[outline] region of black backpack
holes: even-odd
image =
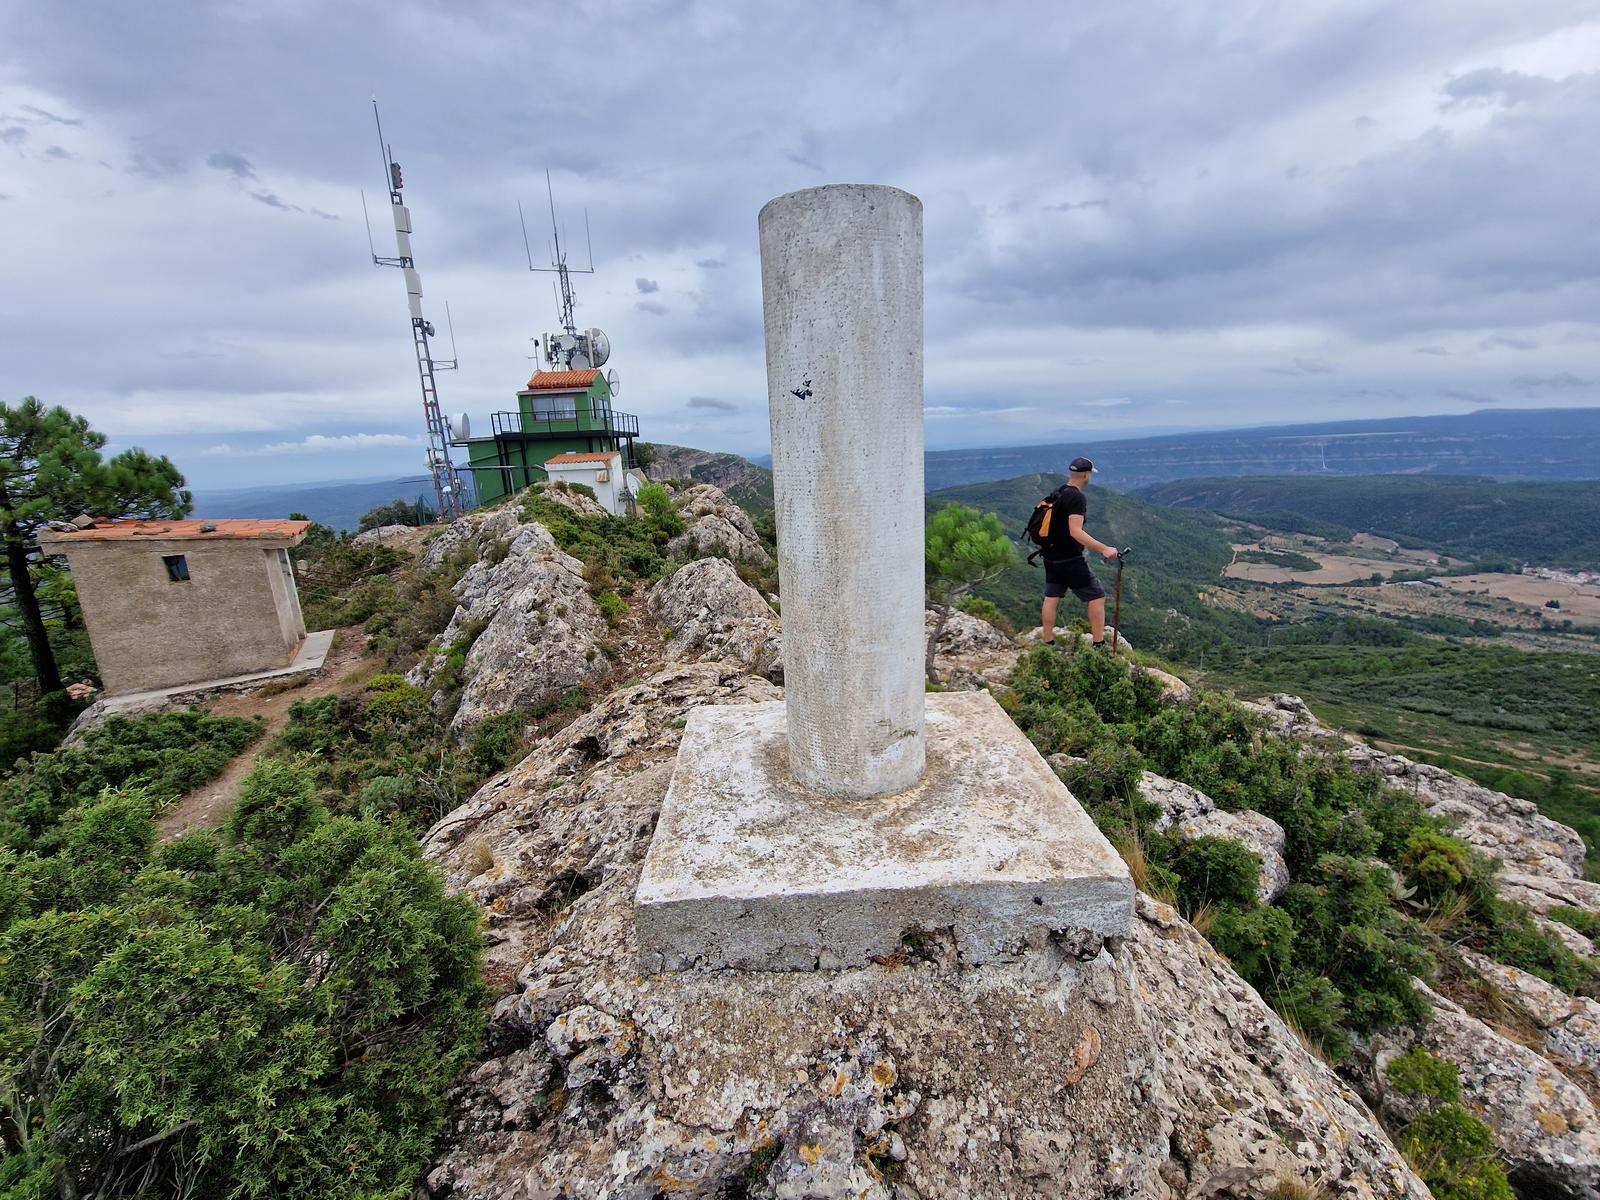
[[[1038,502],[1031,515],[1023,536],[1038,547],[1028,558],[1029,565],[1034,564],[1039,556],[1057,548],[1068,535],[1065,517],[1056,520],[1055,508],[1070,484],[1064,484]]]

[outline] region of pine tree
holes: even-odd
[[[936,648],[954,602],[996,576],[1016,560],[1015,547],[1006,535],[997,516],[992,513],[980,513],[961,505],[950,505],[929,517],[926,528],[925,584],[929,600],[936,606],[938,615],[927,645],[925,665],[928,679],[936,685],[939,681],[935,666]]]
[[[177,519],[191,511],[191,496],[178,469],[165,457],[153,457],[140,448],[129,449],[105,461],[101,453],[107,438],[61,406],[48,407],[30,395],[14,408],[0,402],[0,538],[4,543],[6,569],[41,693],[59,691],[62,683],[40,605],[32,568],[39,555],[37,532],[50,521],[64,521],[84,512],[99,518]]]

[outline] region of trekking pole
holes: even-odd
[[[1118,644],[1120,621],[1120,602],[1124,561],[1132,548],[1122,548],[1118,553],[1118,566],[1116,578],[1113,626],[1112,649],[1114,653],[1117,649]]]

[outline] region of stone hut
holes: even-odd
[[[288,551],[303,540],[311,523],[297,520],[102,521],[70,532],[41,532],[39,540],[45,554],[66,555],[107,696],[234,678],[284,668],[293,661],[306,635]]]

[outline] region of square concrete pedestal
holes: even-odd
[[[871,800],[840,800],[807,791],[790,778],[783,702],[692,709],[635,898],[641,968],[650,973],[695,967],[788,971],[848,967],[896,952],[906,933],[952,929],[962,963],[974,964],[1013,957],[1044,931],[1086,931],[1120,937],[1129,931],[1134,891],[1126,866],[1033,746],[987,692],[931,694],[927,698],[927,773],[920,784],[898,795]]]

